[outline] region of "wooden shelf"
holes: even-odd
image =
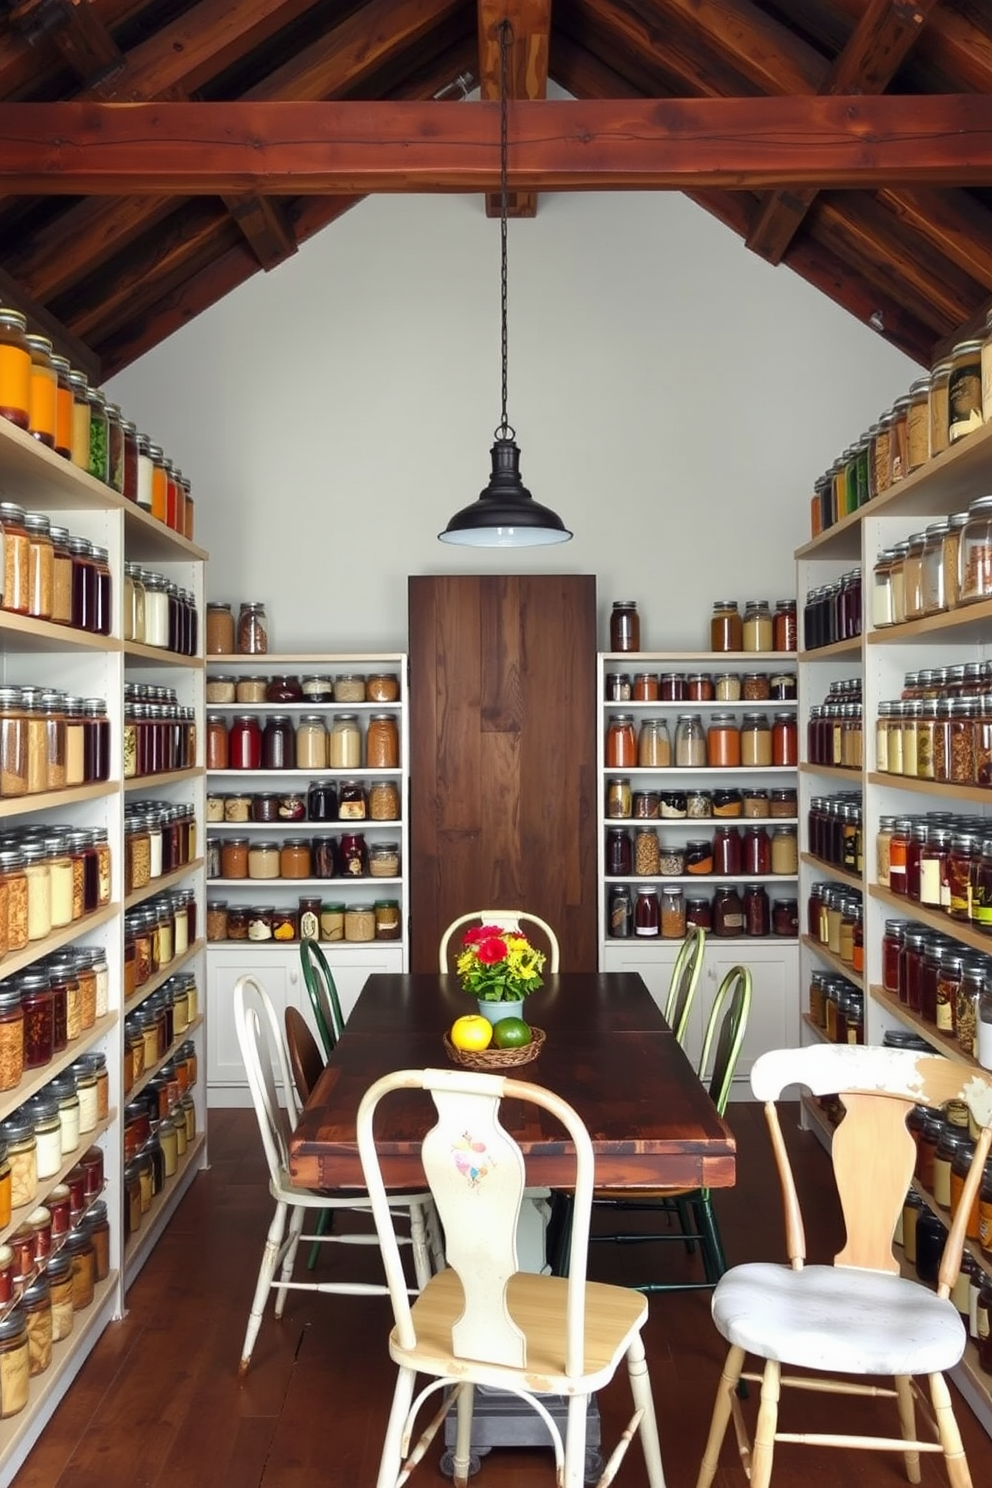
[[[932,909],[906,897],[898,895],[876,884],[870,884],[868,890],[869,896],[894,910],[901,916],[915,920],[985,954],[992,953],[992,938],[973,929],[969,922],[958,920],[939,910]]]
[[[133,777],[124,780],[123,788],[126,794],[155,790],[173,784],[200,779],[205,773],[201,766],[193,766],[185,769]]]
[[[134,891],[125,898],[124,907],[126,911],[145,901],[182,883],[184,879],[197,872],[204,867],[204,859],[199,857],[167,874],[161,875],[140,889]]]
[[[0,1120],[4,1119],[84,1054],[98,1045],[101,1041],[115,1026],[119,1019],[117,1010],[106,1013],[96,1020],[92,1028],[87,1030],[44,1066],[26,1072],[17,1086],[0,1094]]]
[[[167,965],[141,985],[125,1003],[125,1013],[129,1013],[142,1004],[147,998],[172,977],[178,973],[192,961],[206,945],[206,940],[201,936],[190,944],[187,951],[176,957]]]
[[[860,768],[817,764],[804,761],[797,767],[800,774],[822,777],[855,784],[860,786],[862,781],[862,772]]]
[[[800,861],[814,868],[817,872],[821,872],[854,890],[861,892],[863,888],[862,876],[854,874],[847,870],[827,862],[808,852],[801,852]]]
[[[124,1286],[130,1287],[160,1236],[162,1231],[192,1182],[206,1154],[206,1133],[198,1132],[192,1143],[188,1144],[186,1152],[178,1161],[176,1173],[165,1181],[163,1189],[153,1198],[150,1210],[142,1218],[141,1228],[127,1238],[124,1249]]]
[[[123,646],[125,662],[141,661],[156,665],[178,667],[194,671],[203,669],[204,663],[202,656],[189,656],[134,641],[124,641]]]
[[[58,928],[42,939],[32,941],[22,950],[10,953],[0,961],[0,974],[6,978],[77,939],[87,932],[106,924],[118,914],[119,906],[114,903],[70,923],[70,925]]]
[[[978,786],[939,783],[885,772],[870,772],[866,778],[869,785],[898,790],[928,797],[953,800],[973,806],[992,805],[992,791]]]
[[[864,990],[864,982],[863,975],[855,970],[850,964],[845,962],[837,955],[808,934],[803,934],[800,938],[801,943],[816,956],[857,988]]]
[[[134,1101],[151,1081],[176,1053],[183,1043],[192,1037],[196,1030],[204,1024],[204,1015],[198,1014],[180,1034],[176,1036],[164,1055],[157,1059],[153,1065],[143,1071],[141,1075],[126,1093],[125,1098],[128,1103]]]
[[[825,661],[846,658],[856,659],[860,660],[862,638],[860,635],[801,652],[798,659],[802,663]]]
[[[18,614],[0,609],[0,641],[9,635],[15,638],[18,651],[71,651],[75,648],[103,653],[121,651],[121,641],[115,637],[95,634],[73,627]]]
[[[0,800],[0,819],[9,818],[45,810],[68,807],[84,802],[118,795],[120,791],[120,781],[109,781],[70,787],[62,790],[41,792],[18,797],[10,797]]]
[[[988,639],[990,622],[992,618],[992,599],[960,606],[949,611],[869,631],[866,638],[868,646],[882,646],[898,644],[937,644],[944,645],[962,643],[984,644]]]
[[[878,1004],[883,1007],[902,1024],[920,1035],[937,1051],[955,1059],[960,1063],[980,1068],[977,1059],[963,1051],[956,1039],[939,1031],[936,1027],[900,1002],[897,996],[875,983],[868,987],[869,996]]]
[[[10,1222],[0,1230],[0,1241],[5,1240],[18,1226],[26,1221],[34,1210],[45,1203],[45,1196],[60,1183],[91,1146],[95,1145],[116,1119],[118,1113],[112,1108],[106,1117],[99,1120],[93,1130],[80,1134],[79,1146],[68,1154],[64,1154],[57,1172],[38,1181],[37,1196],[28,1204],[12,1209]]]

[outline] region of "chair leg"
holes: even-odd
[[[302,1206],[294,1206],[291,1210],[286,1248],[280,1275],[280,1283],[277,1288],[275,1311],[275,1318],[281,1318],[285,1305],[287,1294],[286,1283],[291,1279],[300,1236],[304,1223],[306,1211]]]
[[[588,1396],[576,1394],[569,1397],[568,1401],[564,1464],[562,1488],[583,1488],[585,1477],[586,1439],[586,1425],[588,1406]]]
[[[273,1281],[286,1223],[287,1206],[279,1201],[276,1206],[267,1236],[257,1280],[239,1365],[239,1377],[244,1378],[249,1368],[254,1345],[257,1337],[264,1312],[266,1300]]]
[[[714,1285],[720,1280],[727,1268],[724,1250],[710,1196],[708,1193],[696,1199],[692,1206],[696,1221],[696,1228],[700,1236],[704,1273],[708,1281]]]
[[[331,1227],[332,1213],[328,1210],[322,1210],[318,1213],[316,1231],[316,1235],[325,1235]],[[315,1268],[321,1248],[316,1239],[311,1245],[307,1261],[307,1270],[312,1272]]]
[[[642,1337],[638,1335],[627,1350],[627,1367],[634,1407],[643,1412],[639,1428],[641,1444],[645,1459],[649,1488],[665,1488],[665,1482],[653,1396]]]
[[[929,1376],[930,1391],[940,1442],[943,1450],[946,1469],[951,1488],[973,1488],[972,1481],[959,1429],[955,1417],[947,1384],[942,1374],[938,1373]]]
[[[459,1386],[456,1404],[456,1439],[453,1460],[453,1488],[467,1488],[471,1465],[471,1442],[474,1406],[474,1385],[466,1381]]]
[[[375,1488],[396,1488],[403,1465],[403,1443],[407,1418],[412,1400],[416,1376],[415,1371],[401,1367],[398,1371]]]
[[[780,1392],[780,1367],[777,1361],[767,1360],[764,1368],[760,1402],[753,1446],[751,1476],[751,1488],[768,1488],[771,1476]]]
[[[430,1255],[428,1249],[424,1206],[419,1203],[411,1203],[410,1210],[411,1241],[415,1275],[418,1289],[423,1290],[432,1275]]]
[[[717,1391],[708,1435],[696,1483],[696,1488],[710,1488],[717,1470],[721,1448],[731,1414],[745,1357],[744,1349],[734,1346],[728,1352]]]
[[[904,1441],[914,1442],[917,1438],[914,1397],[909,1376],[896,1376],[894,1380],[901,1435]],[[907,1480],[913,1484],[919,1484],[921,1480],[920,1454],[918,1450],[909,1450],[904,1453]]]

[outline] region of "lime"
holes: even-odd
[[[522,1047],[532,1043],[532,1032],[530,1027],[523,1019],[512,1017],[500,1020],[493,1027],[493,1043],[495,1047],[505,1049]]]
[[[457,1048],[467,1051],[479,1051],[489,1047],[493,1034],[493,1028],[488,1019],[476,1014],[459,1017],[451,1027],[449,1036],[453,1045]]]

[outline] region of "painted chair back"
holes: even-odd
[[[678,952],[673,966],[664,1015],[678,1042],[683,1045],[696,990],[701,972],[706,933],[701,927],[695,926],[690,928]]]
[[[443,975],[453,970],[449,960],[449,944],[455,932],[475,921],[482,925],[494,925],[505,931],[524,931],[528,925],[537,926],[547,944],[547,968],[550,974],[556,974],[560,967],[560,947],[556,934],[548,923],[540,917],[525,910],[493,910],[487,909],[464,914],[450,923],[442,936],[439,947],[439,970]]]
[[[325,1059],[330,1057],[344,1028],[344,1020],[333,974],[320,945],[311,938],[304,938],[300,944],[301,963],[306,987]]]

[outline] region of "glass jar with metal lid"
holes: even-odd
[[[959,539],[958,565],[959,599],[962,604],[992,597],[992,496],[983,496],[970,503],[965,524],[961,529]]]
[[[944,541],[950,529],[950,519],[943,519],[928,525],[925,530],[921,562],[921,574],[920,578],[922,614],[929,615],[941,612],[948,608],[944,590],[944,576],[943,553]]]
[[[27,1319],[23,1305],[16,1303],[0,1320],[0,1419],[7,1419],[21,1412],[28,1405],[30,1368]]]
[[[979,339],[969,339],[957,343],[952,349],[948,389],[949,411],[949,438],[952,443],[981,427],[983,420],[981,356],[983,342]]]
[[[7,1158],[10,1168],[10,1193],[12,1208],[19,1209],[35,1202],[38,1189],[38,1180],[36,1160],[36,1147],[33,1122],[22,1106],[0,1125],[0,1140],[6,1144]]]
[[[930,426],[929,403],[930,379],[929,375],[915,380],[910,384],[909,391],[910,404],[907,413],[907,473],[918,468],[927,462],[930,456]]]
[[[304,698],[311,702],[330,702],[334,696],[334,684],[331,677],[318,675],[305,675],[302,679],[301,687]]]
[[[362,737],[357,715],[349,713],[341,713],[336,716],[330,731],[328,741],[328,764],[331,769],[355,769],[360,767],[362,762]]]
[[[370,768],[396,769],[399,765],[399,734],[395,713],[373,713],[370,717],[365,745],[366,753],[366,765]]]
[[[324,717],[320,714],[302,714],[296,731],[295,748],[295,763],[297,769],[312,770],[321,770],[327,767],[328,759],[328,737]]]
[[[741,729],[741,764],[747,767],[766,767],[772,765],[772,737],[771,728],[767,714],[759,713],[744,713]]]
[[[27,319],[21,312],[7,307],[0,307],[0,416],[25,430],[29,429],[32,373],[32,358],[26,335]]]
[[[774,625],[769,603],[763,600],[749,600],[746,605],[742,628],[742,650],[753,652],[767,652],[773,650]]]
[[[6,982],[0,985],[0,1092],[16,1088],[22,1077],[24,1069],[24,1014],[19,987],[14,983]]]
[[[264,654],[268,652],[268,624],[264,602],[242,602],[240,609],[237,628],[237,651],[241,654]]]
[[[4,537],[4,574],[0,602],[4,610],[27,615],[29,608],[29,562],[30,542],[25,525],[26,511],[21,505],[3,500],[0,504],[0,522]]]
[[[29,333],[24,337],[31,359],[28,432],[40,443],[54,449],[57,412],[57,373],[52,361],[53,343],[49,338],[39,334]]]
[[[710,650],[716,652],[739,652],[744,649],[742,641],[742,621],[737,600],[719,600],[714,602],[710,625]]]
[[[29,539],[28,612],[34,618],[51,619],[53,610],[54,588],[54,546],[52,542],[49,518],[42,513],[26,512],[23,523]]]

